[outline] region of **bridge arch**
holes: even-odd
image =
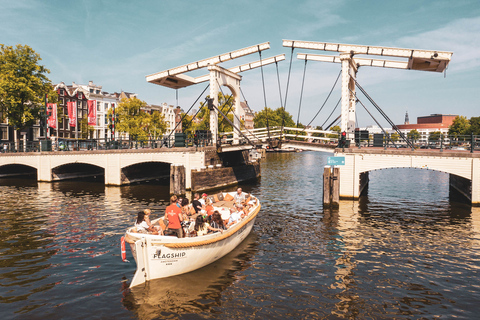
[[[171,163],[158,161],[142,161],[122,167],[121,170],[121,184],[128,184],[142,181],[163,180],[167,183],[169,183],[170,171]]]
[[[73,162],[69,162],[56,166],[51,169],[52,181],[58,181],[70,179],[87,178],[91,177],[98,178],[104,178],[105,174],[105,169],[100,166],[86,162],[80,162],[77,161]]]
[[[369,172],[374,170],[400,168],[410,168],[425,169],[442,172],[449,174],[449,178],[450,186],[458,191],[470,200],[473,205],[480,205],[480,158],[472,156],[451,155],[414,153],[393,153],[389,151],[372,153],[367,152],[363,153],[359,150],[354,153],[336,153],[345,157],[345,166],[340,166],[340,197],[357,199],[368,184]]]
[[[14,177],[27,176],[35,177],[36,179],[37,173],[37,168],[31,165],[15,163],[16,164],[6,164],[0,165],[0,178]]]

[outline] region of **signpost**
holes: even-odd
[[[334,156],[332,157],[328,157],[327,160],[327,165],[336,166],[341,165],[345,165],[345,157],[341,156]]]

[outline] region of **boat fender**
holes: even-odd
[[[129,262],[126,258],[126,253],[125,238],[123,235],[121,238],[121,257],[124,263],[125,262]]]

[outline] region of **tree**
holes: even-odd
[[[93,137],[94,127],[90,125],[88,125],[88,118],[85,117],[81,119],[80,124],[81,138],[84,139],[92,138]]]
[[[400,141],[399,140],[400,136],[399,134],[395,132],[396,133],[392,133],[390,136],[390,139],[394,142]]]
[[[339,138],[341,130],[340,126],[337,125],[332,127],[331,126],[330,130],[333,131],[337,132],[339,134],[328,134],[327,137],[330,138]]]
[[[413,143],[414,143],[420,139],[420,134],[416,129],[412,129],[407,135],[407,137],[408,139],[413,141]]]
[[[471,117],[469,123],[470,121],[470,126],[469,131],[475,135],[480,135],[480,117]]]
[[[164,114],[161,113],[157,111],[155,111],[151,114],[150,119],[150,124],[149,128],[150,134],[153,139],[157,139],[166,132],[167,128],[167,123],[166,123]]]
[[[269,127],[280,126],[295,127],[296,125],[291,114],[286,111],[280,107],[275,110],[273,110],[267,107],[263,109],[259,112],[257,112],[254,118],[254,128],[263,128],[267,126],[267,117],[268,119],[268,123]]]
[[[122,99],[121,101],[115,110],[115,129],[119,132],[128,133],[129,137],[135,140],[147,140],[150,135],[157,137],[165,132],[167,127],[163,115],[155,112],[151,115],[141,109],[147,107],[147,103],[135,97],[128,99]],[[109,120],[113,114],[113,110],[109,109],[108,116]]]
[[[441,138],[442,133],[439,131],[434,131],[429,134],[428,140],[431,142],[438,142]]]
[[[199,111],[194,119],[191,119],[194,117],[187,114],[182,122],[182,128],[185,133],[193,134],[197,130],[210,130],[210,110],[208,109],[207,102],[201,102]],[[221,113],[218,114],[218,133],[233,131],[233,126],[228,122],[234,123],[234,113],[235,111],[233,106],[234,100],[231,95],[223,95],[220,91],[218,94],[218,108],[222,113],[226,115],[229,121],[225,120]],[[242,128],[243,120],[240,121]]]
[[[460,135],[466,135],[470,133],[470,123],[468,119],[464,116],[457,116],[453,121],[452,125],[449,127],[448,134],[452,136],[457,137]]]
[[[17,129],[21,129],[33,125],[36,120],[40,118],[40,113],[45,105],[45,94],[48,94],[48,100],[53,103],[57,102],[58,98],[57,94],[53,89],[51,82],[46,75],[51,72],[44,65],[39,65],[40,57],[30,46],[17,44],[16,48],[0,44],[0,110],[1,120],[8,119],[8,124]]]

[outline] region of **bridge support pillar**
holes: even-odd
[[[472,206],[476,206],[480,207],[480,160],[479,158],[476,158],[472,159],[472,169],[471,190],[471,198]]]
[[[37,169],[38,167],[37,174],[37,181],[46,182],[52,182],[52,172],[51,163],[50,159],[45,159],[39,156],[38,156],[37,160],[38,162]]]

